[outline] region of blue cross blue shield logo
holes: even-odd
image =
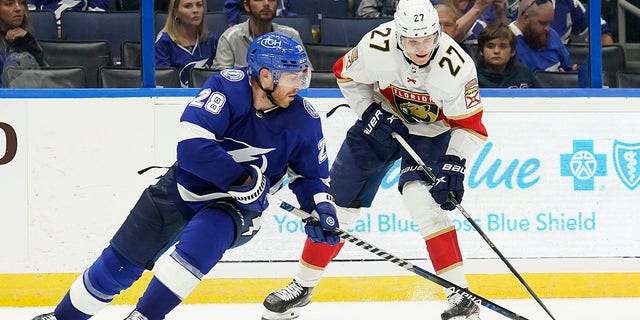
[[[594,190],[594,177],[599,176],[606,176],[606,154],[594,154],[593,144],[593,140],[573,140],[573,153],[567,154],[561,154],[560,161],[561,176],[569,176],[573,177],[574,186],[574,190]]]
[[[613,158],[614,166],[619,177],[627,188],[634,190],[640,183],[640,143],[627,143],[615,140],[613,146]]]

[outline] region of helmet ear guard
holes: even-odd
[[[272,73],[274,84],[278,84],[283,73],[295,73],[302,72],[301,80],[302,80],[301,88],[307,88],[310,82],[310,74],[308,58],[301,44],[300,44],[292,38],[284,34],[276,32],[271,32],[254,39],[247,53],[248,72],[251,77],[258,77],[260,70],[264,68],[268,69]]]

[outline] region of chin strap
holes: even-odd
[[[276,90],[277,86],[277,83],[274,82],[274,87],[272,90],[268,90],[264,88],[261,84],[259,79],[258,78],[254,78],[256,79],[256,82],[260,89],[265,92],[268,99],[273,105],[273,107],[279,107],[277,103],[275,101],[272,95],[272,93]]]

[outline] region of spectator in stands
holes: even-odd
[[[108,8],[108,0],[27,0],[29,10],[47,10],[55,13],[58,24],[60,26],[60,21],[61,13],[65,10],[88,11],[103,11],[116,9],[114,8]]]
[[[457,21],[461,16],[458,10],[444,3],[434,5],[434,7],[438,13],[439,21],[441,28],[442,32],[446,33],[451,37],[455,39],[458,29]]]
[[[460,13],[460,18],[456,20],[458,27],[457,35],[453,38],[459,43],[473,44],[477,43],[477,37],[480,31],[487,25],[496,22],[501,22],[508,23],[508,19],[505,10],[505,0],[479,0],[475,1],[469,0],[432,0],[433,4],[441,3],[446,4],[453,8],[457,9]]]
[[[208,32],[208,27],[204,18],[207,11],[206,0],[171,0],[167,17],[164,28],[159,32],[155,44],[155,61],[156,67],[175,67],[179,72],[181,87],[188,87],[189,71],[194,68],[210,68],[214,58],[218,41],[217,36]]]
[[[272,31],[283,33],[293,38],[299,43],[303,43],[297,30],[288,26],[281,25],[271,22],[276,15],[278,3],[274,0],[242,0],[245,11],[250,15],[247,21],[234,25],[228,29],[221,35],[212,68],[218,70],[229,68],[238,68],[247,66],[246,56],[249,46],[254,38],[258,37]]]
[[[399,0],[362,0],[359,5],[356,11],[356,16],[363,18],[388,17],[393,17],[397,4]]]
[[[552,2],[548,0],[528,0],[520,3],[518,17],[516,21],[512,22],[509,26],[511,30],[517,37],[516,55],[521,62],[533,72],[538,70],[551,71],[573,71],[577,70],[577,65],[573,64],[566,48],[562,42],[558,34],[551,26],[554,16],[554,10]]]
[[[577,37],[586,39],[588,31],[589,23],[588,12],[584,5],[578,0],[554,0],[554,19],[551,27],[559,34],[564,44],[570,43],[572,35]],[[601,41],[603,45],[613,44],[612,32],[611,31],[609,25],[605,20],[601,18]],[[511,1],[509,3],[518,3],[519,0]],[[510,12],[515,16],[517,12]]]
[[[489,25],[481,31],[478,37],[478,50],[477,61],[478,83],[481,88],[536,88],[540,86],[537,80],[529,69],[518,61],[516,54],[516,37],[505,23],[499,22]]]
[[[0,87],[2,87],[2,74],[5,67],[14,66],[41,66],[45,64],[43,51],[30,31],[31,24],[25,2],[20,0],[0,0]]]
[[[239,17],[242,12],[247,12],[244,5],[244,0],[226,0],[223,7],[223,10],[227,17],[227,21],[229,26],[235,25],[239,23]],[[262,0],[262,2],[277,2],[276,16],[293,16],[296,14],[287,10],[290,6],[291,0]]]

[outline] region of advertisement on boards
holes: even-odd
[[[637,209],[640,204],[640,131],[636,124],[640,119],[640,113],[593,114],[588,112],[550,113],[485,112],[484,121],[489,133],[489,139],[474,159],[467,162],[465,181],[466,189],[462,206],[505,256],[526,258],[547,257],[607,257],[636,256],[640,254],[640,235],[637,231]],[[402,201],[397,185],[400,169],[397,162],[384,178],[372,207],[362,209],[359,217],[354,224],[345,227],[348,231],[386,250],[407,258],[426,258],[425,244],[419,234],[420,227],[412,220]],[[228,252],[224,257],[230,260],[241,259],[251,252],[257,260],[297,260],[304,240],[303,226],[297,218],[283,211],[270,209],[262,219],[261,241],[250,242],[249,247]],[[461,246],[466,258],[495,258],[495,254],[462,214],[455,210],[448,213],[458,233]],[[330,160],[334,157],[345,132],[355,119],[354,113],[347,109],[335,112],[330,118],[323,118]],[[376,259],[377,257],[354,246],[346,245],[337,259]],[[285,201],[295,201],[285,191]]]
[[[527,98],[518,100],[518,107],[513,107],[511,98],[506,102],[484,99],[490,107],[483,116],[490,137],[476,156],[466,162],[465,191],[462,206],[507,258],[566,257],[607,257],[640,256],[640,235],[637,231],[640,175],[640,112],[621,110],[605,113],[579,109],[590,100],[577,98],[565,102],[572,112],[517,110],[547,103],[551,99]],[[77,269],[89,263],[111,237],[145,187],[164,171],[158,168],[140,177],[135,171],[153,165],[169,166],[175,159],[178,119],[188,97],[120,100],[102,99],[88,104],[81,100],[55,100],[55,110],[47,100],[25,101],[4,100],[0,108],[0,211],[4,222],[0,228],[0,242],[13,244],[4,249],[11,261],[24,261],[24,265],[48,267],[43,261],[54,259],[60,270]],[[357,220],[343,229],[405,259],[426,259],[425,244],[398,191],[399,164],[395,164],[383,179],[371,208],[363,208]],[[305,238],[303,223],[296,217],[272,205],[262,216],[261,229],[254,241],[224,253],[224,261],[298,261]],[[334,159],[346,132],[357,117],[349,108],[339,108],[327,119],[326,114],[345,99],[311,98],[322,119],[330,163]],[[456,228],[465,258],[495,258],[495,254],[461,213],[456,210],[447,213]],[[347,244],[336,259],[357,260],[380,259],[358,247]],[[276,196],[291,203],[297,203],[286,185]],[[22,270],[8,265],[7,270]],[[65,243],[60,248],[52,243]],[[27,255],[30,260],[19,260]]]

